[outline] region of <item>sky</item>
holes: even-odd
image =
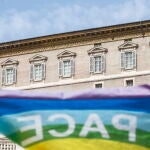
[[[150,18],[150,0],[0,0],[0,43],[17,40],[35,37],[67,32],[98,27],[106,26],[125,23],[138,21],[149,20]]]

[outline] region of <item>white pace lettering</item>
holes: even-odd
[[[136,116],[129,115],[125,114],[118,114],[120,115],[115,115],[112,119],[112,123],[115,128],[121,130],[127,131],[129,132],[128,136],[128,140],[132,142],[135,142],[136,140],[136,132],[137,120]],[[121,123],[122,120],[123,122],[123,120],[128,122],[128,124],[125,124]]]
[[[70,116],[66,114],[56,114],[51,116],[47,119],[52,122],[58,119],[63,119],[67,121],[68,129],[64,132],[59,132],[54,129],[48,131],[48,133],[55,137],[66,137],[73,133],[75,128],[75,123],[74,119]]]
[[[89,132],[97,132],[101,133],[102,137],[105,138],[109,138],[109,134],[108,134],[107,130],[106,130],[104,125],[100,118],[97,114],[90,114],[85,123],[80,133],[81,138],[82,137],[86,137],[87,136]],[[96,127],[93,127],[93,125],[96,125]]]
[[[31,116],[19,117],[17,120],[17,121],[22,122],[27,122],[31,121],[29,122],[33,121],[34,123],[31,125],[27,125],[21,128],[20,129],[21,132],[23,132],[31,130],[35,130],[35,136],[33,136],[25,140],[24,140],[21,142],[22,146],[26,146],[34,142],[36,142],[43,139],[43,135],[42,126],[41,119],[40,115],[33,115],[35,116]]]

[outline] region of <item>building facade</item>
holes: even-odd
[[[101,88],[136,86],[143,84],[150,84],[150,20],[146,21],[130,23],[98,28],[84,30],[65,33],[46,36],[28,39],[2,43],[0,45],[0,59],[1,65],[0,72],[1,78],[0,83],[0,89],[32,90],[33,91],[68,91],[88,89]]]
[[[16,150],[16,145],[7,139],[5,138],[0,138],[0,150]]]
[[[37,90],[43,91],[47,90],[54,91],[65,91],[106,87],[106,88],[113,87],[121,87],[145,84],[150,84],[150,21],[144,21],[142,22],[138,22],[118,25],[85,30],[66,33],[47,36],[10,42],[0,44],[1,80],[0,89],[6,89],[10,88],[15,89],[21,89],[39,91]]]

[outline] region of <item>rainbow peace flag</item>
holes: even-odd
[[[64,93],[45,93],[45,94],[25,92],[5,91],[0,91],[0,132],[23,147],[28,150],[150,150],[150,86],[139,86],[141,87],[118,89],[109,89],[93,90],[84,92]]]

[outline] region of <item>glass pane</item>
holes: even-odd
[[[126,80],[126,86],[128,87],[133,86],[133,80]]]
[[[133,67],[133,52],[125,52],[125,68],[128,69],[132,69]]]
[[[71,76],[71,61],[69,60],[65,60],[67,61],[63,61],[63,76],[67,77],[70,76]]]
[[[6,74],[5,78],[6,84],[12,84],[13,82],[13,68],[10,68],[6,69]]]
[[[95,84],[95,88],[102,88],[102,83],[97,83],[99,84]]]
[[[34,65],[34,80],[41,80],[42,78],[42,64],[38,64]]]
[[[101,56],[96,56],[98,57],[94,57],[95,63],[95,72],[101,72],[102,68],[102,63]]]

